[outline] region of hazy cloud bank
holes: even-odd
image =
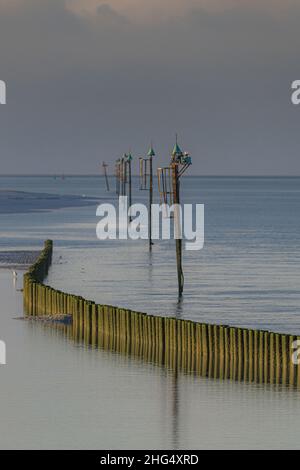
[[[79,14],[62,0],[19,0],[9,5],[0,0],[0,31],[1,79],[6,80],[8,87],[8,104],[1,110],[1,172],[94,172],[102,159],[113,161],[130,146],[135,153],[143,152],[152,137],[161,156],[158,161],[167,161],[175,130],[180,133],[183,144],[194,155],[194,172],[210,174],[300,173],[298,128],[300,118],[298,109],[290,106],[290,82],[300,77],[298,55],[300,7],[293,1],[282,11],[278,2],[269,0],[260,7],[256,2],[239,2],[239,6],[217,9],[219,1],[211,12],[202,2],[191,2],[186,10],[159,21],[138,21],[130,13],[133,3],[128,0],[128,10],[113,1],[100,5],[92,14]],[[175,10],[177,3],[170,2]]]

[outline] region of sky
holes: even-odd
[[[0,78],[7,84],[7,105],[0,105],[0,174],[16,173],[21,174],[61,173],[72,174],[98,174],[102,160],[108,162],[112,171],[116,159],[129,149],[135,157],[145,155],[152,140],[157,156],[157,166],[168,163],[177,131],[181,147],[192,155],[194,165],[188,172],[195,175],[300,175],[300,108],[291,104],[291,83],[300,78],[299,45],[300,1],[296,0],[187,0],[79,0],[0,0]]]

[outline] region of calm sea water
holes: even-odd
[[[0,319],[0,338],[7,342],[7,365],[0,367],[0,449],[20,449],[116,449],[120,448],[169,449],[227,449],[238,448],[275,449],[299,448],[300,392],[288,387],[260,385],[196,377],[185,374],[178,374],[148,362],[108,351],[92,349],[66,339],[55,330],[40,324],[14,319],[22,314],[22,294],[17,290],[21,285],[21,278],[14,287],[10,271],[2,269],[0,273],[1,314]]]
[[[180,374],[176,378],[172,372],[150,363],[102,350],[94,350],[68,340],[54,331],[39,324],[13,319],[22,316],[21,274],[15,287],[10,271],[2,269],[0,273],[0,338],[7,343],[7,366],[0,366],[0,448],[281,448],[299,448],[300,396],[298,391],[286,388],[208,379]],[[0,250],[39,248],[46,237],[55,240],[55,256],[48,282],[57,287],[78,293],[100,302],[126,306],[144,311],[209,322],[268,328],[277,331],[300,333],[299,294],[300,178],[184,178],[181,198],[186,202],[205,203],[205,247],[200,252],[184,252],[185,294],[182,303],[177,303],[174,242],[157,242],[150,257],[146,242],[99,242],[95,236],[96,219],[94,206],[24,214],[0,214]],[[103,178],[2,178],[0,182],[1,189],[96,196],[100,200],[113,200],[115,195],[106,193]],[[134,201],[141,201],[146,195],[135,190]]]
[[[182,202],[204,203],[205,207],[205,245],[202,251],[184,251],[185,288],[183,301],[178,304],[174,241],[157,242],[150,256],[146,241],[99,241],[96,237],[96,206],[56,210],[51,212],[22,214],[0,215],[0,249],[39,247],[45,238],[52,238],[55,243],[54,264],[49,277],[49,283],[58,288],[79,294],[99,302],[124,306],[154,314],[173,315],[200,321],[270,329],[281,332],[300,333],[300,292],[299,288],[300,266],[300,178],[195,178],[182,179]],[[116,201],[113,189],[114,182],[111,178],[112,192],[106,193],[103,178],[59,178],[0,178],[0,188],[63,194],[75,194],[98,197],[100,201]],[[133,202],[144,201],[148,194],[137,190],[139,182],[135,179]]]

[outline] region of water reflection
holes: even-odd
[[[269,348],[265,348],[263,356],[258,348],[265,345],[258,337],[256,347],[253,340],[253,360],[249,360],[248,353],[239,358],[237,352],[231,358],[221,353],[220,343],[214,343],[212,353],[191,356],[189,347],[185,349],[161,347],[158,342],[151,344],[111,334],[99,333],[93,324],[87,328],[75,322],[68,325],[46,321],[28,320],[42,343],[51,347],[60,344],[66,345],[65,354],[69,351],[68,357],[73,356],[78,375],[91,371],[88,384],[92,384],[91,389],[97,388],[97,398],[90,408],[92,413],[97,407],[99,415],[105,412],[109,421],[109,429],[117,429],[120,424],[119,412],[122,416],[123,430],[129,428],[133,434],[127,433],[125,441],[134,435],[141,442],[140,446],[163,445],[173,449],[184,448],[227,447],[246,444],[250,447],[270,446],[291,445],[295,441],[299,410],[298,401],[300,393],[294,393],[299,385],[297,368],[293,368],[295,381],[291,380],[293,375],[290,369],[291,364],[283,358],[284,367],[271,356]],[[155,416],[154,422],[158,424],[153,432],[153,427],[139,428],[144,419],[151,420]],[[109,374],[102,374],[103,362],[108,358]],[[150,374],[147,386],[150,392],[143,388],[144,374]],[[77,370],[78,350],[83,361],[80,370]],[[85,413],[86,402],[83,400],[81,412]],[[116,408],[118,417],[117,422],[112,417]],[[115,382],[110,379],[117,373],[118,378]],[[116,394],[115,387],[125,387]],[[65,364],[65,358],[60,356],[60,363]],[[123,442],[121,434],[115,442]],[[45,335],[41,334],[41,328],[46,330]],[[265,357],[269,357],[269,362],[265,364]],[[243,417],[241,421],[237,418],[241,413]],[[274,437],[274,443],[270,436],[270,432]],[[236,339],[240,339],[237,331]],[[105,395],[107,388],[109,393]]]
[[[262,384],[285,385],[291,387],[300,388],[300,367],[292,363],[292,343],[296,337],[265,332],[213,326],[214,336],[208,335],[208,346],[206,352],[191,343],[182,344],[173,340],[170,335],[168,342],[162,342],[153,337],[151,341],[144,341],[133,334],[121,335],[114,324],[113,329],[100,330],[92,321],[90,323],[74,321],[69,324],[51,321],[43,321],[44,326],[62,335],[67,339],[74,342],[83,344],[87,347],[109,351],[147,362],[166,369],[168,374],[172,374],[173,382],[173,409],[174,427],[176,428],[179,401],[177,383],[179,373],[216,379]],[[174,430],[174,443],[176,440],[176,434]]]

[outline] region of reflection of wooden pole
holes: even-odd
[[[172,164],[173,188],[173,203],[175,204],[174,217],[174,225],[176,237],[176,256],[177,266],[178,288],[178,294],[181,298],[183,291],[183,287],[184,281],[182,267],[182,250],[181,227],[181,220],[179,212],[180,196],[179,188],[179,184],[178,165],[175,163]]]
[[[149,249],[151,252],[153,243],[152,242],[152,213],[153,193],[153,167],[152,156],[150,156],[149,161],[149,168],[150,172],[149,179],[149,210],[148,215],[149,219],[148,226],[149,234],[148,239],[149,237]]]

